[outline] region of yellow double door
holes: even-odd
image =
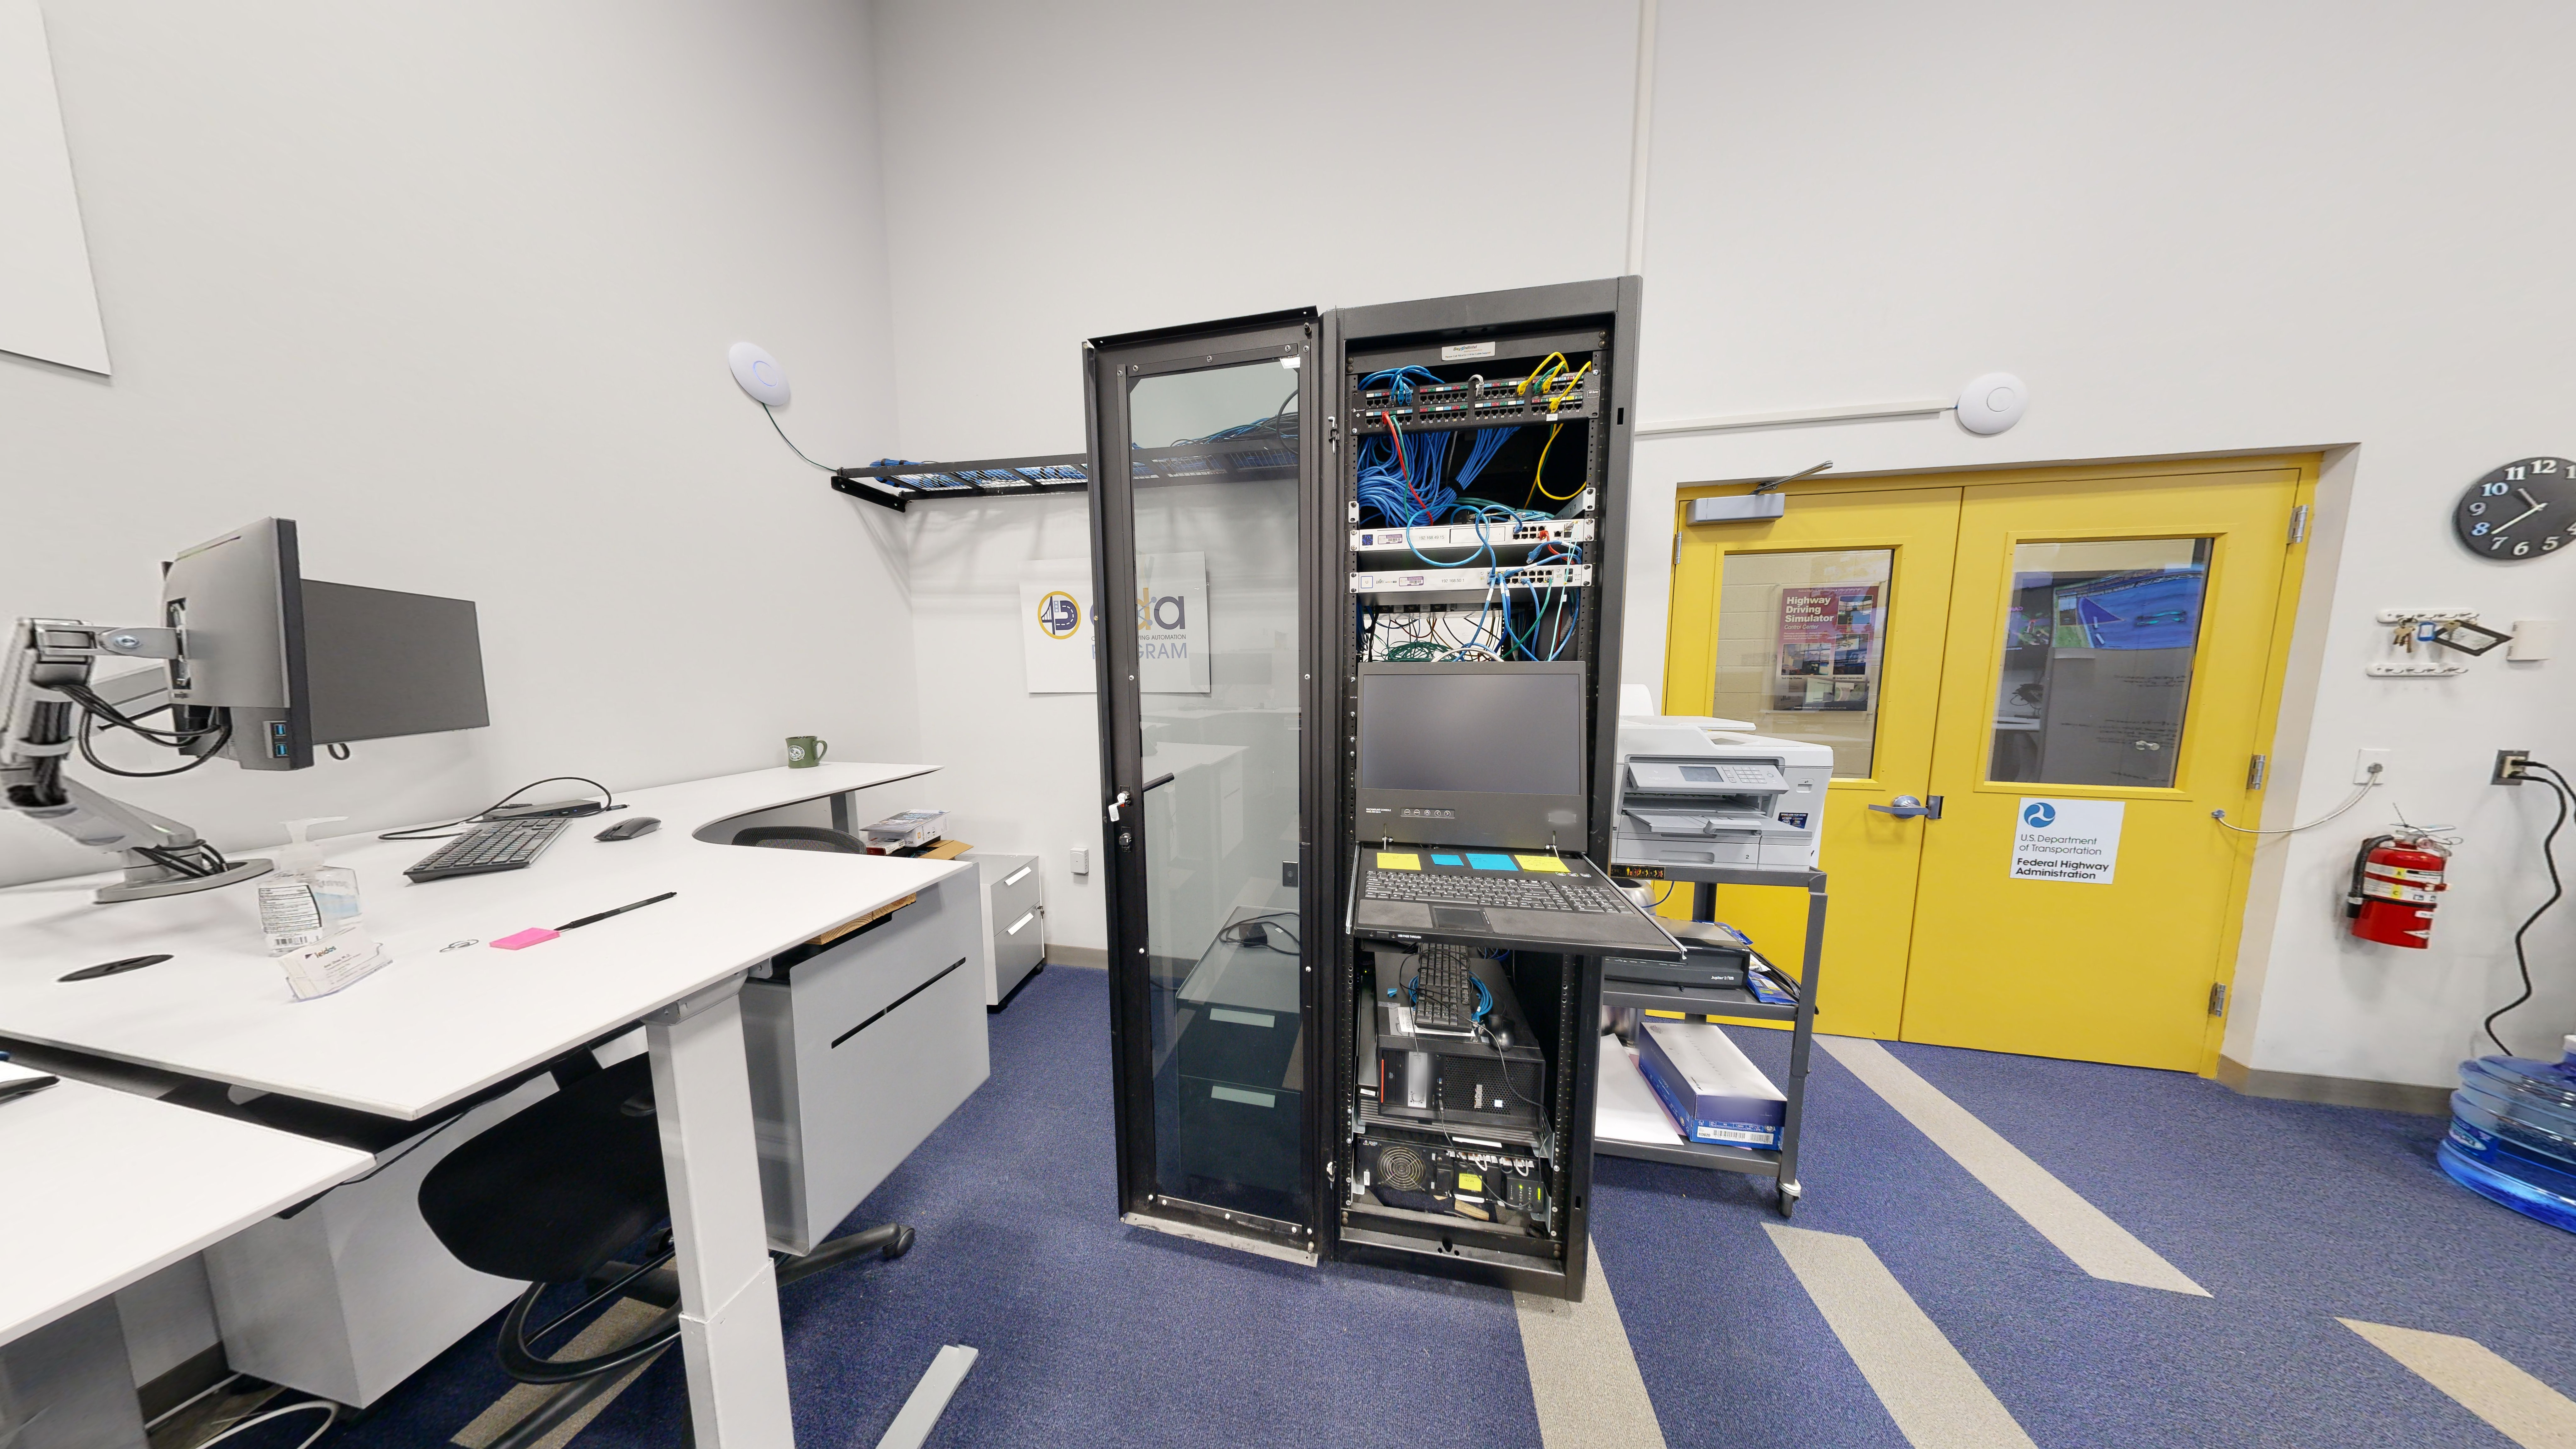
[[[2315,459],[2302,456],[1792,485],[1781,519],[1690,525],[1690,499],[1733,489],[1682,490],[1664,709],[1670,715],[1714,715],[1833,749],[1821,845],[1831,888],[1818,1025],[1829,1032],[2198,1072],[2214,1070],[2251,856],[2250,842],[2210,818],[2253,825],[2303,551],[2293,532],[2313,489]],[[1788,966],[1804,928],[1802,892],[1720,886],[1715,911]],[[1663,909],[1687,916],[1690,892],[1675,890]]]

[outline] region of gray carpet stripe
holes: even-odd
[[[2033,1442],[1960,1354],[1861,1238],[1765,1223],[1767,1233],[1913,1449],[2034,1449]]]
[[[2472,1338],[2345,1319],[2339,1321],[2524,1449],[2576,1449],[2576,1403]]]
[[[1596,1246],[1590,1250],[1590,1274],[1584,1299],[1579,1304],[1520,1292],[1513,1294],[1544,1449],[1665,1449],[1666,1443],[1648,1395]]]
[[[2196,1296],[2211,1296],[2199,1285],[1989,1127],[1908,1068],[1876,1040],[1818,1035],[1814,1040],[2084,1271],[2096,1278]]]

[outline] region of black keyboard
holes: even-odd
[[[1412,1007],[1417,1025],[1433,1028],[1464,1029],[1472,1026],[1474,986],[1463,960],[1450,950],[1427,950],[1422,953],[1414,980]]]
[[[1529,873],[1455,874],[1370,868],[1364,872],[1363,896],[1373,900],[1576,913],[1618,914],[1632,909],[1609,887]]]
[[[564,817],[492,822],[479,825],[448,841],[403,873],[415,882],[528,867],[572,822]]]

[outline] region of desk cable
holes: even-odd
[[[559,781],[574,781],[588,785],[600,792],[603,801],[597,813],[608,813],[627,808],[614,802],[613,793],[603,784],[587,777],[571,776],[552,776],[532,781],[515,789],[491,804],[467,816],[436,824],[405,828],[378,834],[379,840],[428,840],[454,838],[453,836],[429,834],[424,832],[452,830],[456,827],[489,821],[492,814],[538,786]]]

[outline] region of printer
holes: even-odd
[[[1626,715],[1618,724],[1618,793],[1612,851],[1613,866],[1706,866],[1803,872],[1817,868],[1826,792],[1834,760],[1829,746],[1750,734],[1744,722],[1704,717]]]

